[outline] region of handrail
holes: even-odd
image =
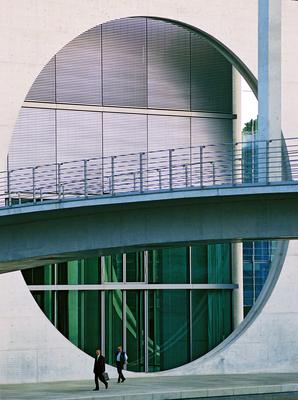
[[[41,201],[52,200],[62,201],[66,199],[77,198],[87,198],[93,196],[117,196],[130,194],[198,188],[202,189],[221,186],[232,187],[250,184],[254,185],[284,182],[298,183],[298,137],[287,139],[257,140],[250,140],[234,143],[206,144],[195,146],[162,149],[145,152],[133,152],[126,154],[118,154],[92,158],[39,165],[32,165],[0,172],[0,207],[10,207],[16,204],[31,203],[36,204]]]

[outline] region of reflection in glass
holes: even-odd
[[[123,278],[123,259],[122,255],[111,255],[113,256],[108,256],[104,257],[104,282],[122,282]]]
[[[122,322],[123,324],[123,307],[122,290],[106,291],[105,294],[105,352],[106,362],[112,365],[115,365],[115,353],[119,345],[122,345],[123,337]]]
[[[128,369],[132,371],[145,371],[144,354],[145,349],[144,344],[144,291],[130,291],[126,291],[126,318],[127,340],[127,352],[129,356]]]
[[[148,345],[149,349],[149,370],[154,371],[169,369],[185,364],[189,361],[189,341],[190,337],[189,330],[189,291],[185,290],[153,290],[149,292],[149,341]]]
[[[183,247],[181,248],[168,248],[153,250],[148,251],[149,278],[149,283],[189,283],[188,256],[188,248]]]
[[[143,252],[136,252],[134,253],[127,253],[126,256],[126,278],[127,282],[143,282],[144,280],[144,259]]]

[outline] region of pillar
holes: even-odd
[[[259,0],[258,17],[258,100],[259,109],[258,130],[258,140],[265,141],[274,140],[271,142],[264,142],[259,144],[259,154],[258,158],[259,168],[259,181],[264,182],[276,181],[281,179],[281,85],[281,0]]]

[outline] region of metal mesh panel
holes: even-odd
[[[57,110],[57,158],[59,162],[88,159],[102,156],[102,113],[96,112],[61,110]]]
[[[54,190],[56,179],[55,168],[47,167],[41,167],[46,164],[53,164],[56,162],[55,141],[55,110],[27,108],[22,108],[19,115],[13,134],[9,150],[9,169],[13,170],[10,174],[10,190],[23,198],[29,197],[32,198],[33,194],[33,186],[35,186],[35,191],[38,191],[40,187],[46,188],[49,193]],[[33,171],[32,167],[39,166]]]
[[[191,126],[192,164],[192,168],[193,184],[198,185],[205,185],[231,183],[232,176],[231,176],[233,167],[232,162],[233,143],[232,128],[232,120],[228,119],[202,118],[192,118]],[[204,146],[208,145],[208,147],[200,149],[198,146]]]
[[[20,112],[13,132],[9,150],[9,165],[11,169],[39,165],[49,163],[55,163],[56,158],[55,153],[55,110],[31,108],[22,108]]]
[[[101,97],[101,27],[98,26],[84,33],[73,40],[57,53],[56,59],[57,67],[57,102],[61,103],[98,105],[102,104]]]
[[[232,113],[232,65],[226,60],[224,56],[203,38],[196,34],[191,34],[191,106],[192,110],[216,111],[219,112]]]
[[[136,18],[132,19],[124,19],[113,21],[102,25],[103,43],[103,71],[104,105],[146,107],[147,103],[146,96],[146,22],[145,18]]]
[[[143,165],[145,170],[145,162],[147,150],[147,119],[146,115],[107,113],[103,113],[103,146],[104,164],[105,186],[111,190],[110,186],[113,183],[115,191],[132,190],[138,190],[140,185],[140,152],[145,153],[143,160]],[[113,162],[110,156],[118,156]],[[114,182],[111,181],[113,175]],[[124,156],[120,155],[127,154]]]
[[[102,138],[102,113],[81,111],[57,110],[57,158],[58,162],[63,164],[60,167],[60,175],[61,189],[64,195],[82,194],[86,190],[88,195],[101,192]],[[85,186],[85,177],[87,178],[87,189]]]
[[[190,162],[190,118],[186,117],[160,116],[148,116],[148,179],[149,189],[158,189],[156,188],[167,189],[170,185],[170,178],[174,182],[173,187],[185,186],[185,179],[187,174],[186,169]],[[168,150],[175,149],[172,153],[158,150]],[[170,158],[171,158],[172,167],[171,171],[169,170]]]
[[[148,19],[148,105],[152,108],[190,110],[190,33],[182,27],[173,24],[158,20]]]
[[[32,85],[25,99],[26,101],[47,102],[55,102],[55,57],[53,57],[45,66],[40,73]]]
[[[85,195],[117,191],[150,189],[186,186],[193,184],[192,178],[196,179],[196,184],[226,183],[233,166],[230,161],[232,155],[229,146],[220,143],[232,142],[232,121],[213,118],[192,118],[192,124],[189,117],[164,116],[116,113],[102,113],[82,111],[59,110],[55,121],[55,110],[23,109],[20,115],[10,150],[10,168],[30,166],[28,174],[36,186],[41,167],[33,172],[32,165],[52,163],[58,159],[59,168],[53,167],[53,175],[56,181],[56,190],[66,195],[79,194]],[[179,110],[190,110],[190,102],[193,110],[232,113],[232,68],[229,62],[203,38],[178,25],[168,22],[147,18],[127,18],[109,22],[85,32],[65,46],[45,67],[36,80],[27,96],[27,100],[44,101],[88,105],[102,105],[102,97],[105,106],[146,107]],[[194,146],[212,144],[208,150],[197,148],[189,149],[190,145]],[[171,148],[176,148],[172,153],[167,152]],[[99,172],[103,164],[104,174]],[[214,181],[215,170],[218,177]],[[124,157],[119,155],[133,153]]]

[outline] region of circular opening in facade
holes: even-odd
[[[240,152],[247,165],[245,180],[251,179],[251,165],[253,161],[253,140],[256,129],[255,121],[248,121],[242,133],[240,100],[241,96],[241,77],[227,57],[209,39],[199,32],[173,22],[150,18],[141,17],[116,20],[94,27],[73,40],[55,55],[39,74],[26,97],[14,130],[8,156],[9,169],[15,171],[10,183],[16,194],[12,201],[19,202],[32,201],[32,194],[23,172],[34,170],[34,201],[43,201],[51,198],[52,192],[61,196],[109,194],[125,188],[150,190],[179,188],[180,183],[192,185],[194,175],[204,185],[225,185],[231,177],[226,173],[230,151],[236,142],[244,142]],[[129,356],[128,370],[154,372],[174,368],[187,363],[205,354],[227,338],[255,302],[268,275],[276,243],[265,241],[252,241],[241,244],[222,243],[182,245],[115,254],[53,264],[23,271],[23,275],[37,303],[60,332],[86,353],[93,355],[95,348],[101,347],[108,363],[115,364],[114,351],[121,343]],[[243,270],[244,293],[240,297],[236,321],[232,292],[238,288],[233,279],[235,268]],[[174,177],[183,166],[183,178],[171,180],[163,175],[164,163],[171,153]],[[142,162],[142,176],[133,171]],[[236,250],[240,256],[236,264],[231,257]],[[72,285],[71,290],[66,290],[58,285]],[[118,168],[122,174],[113,173]]]

